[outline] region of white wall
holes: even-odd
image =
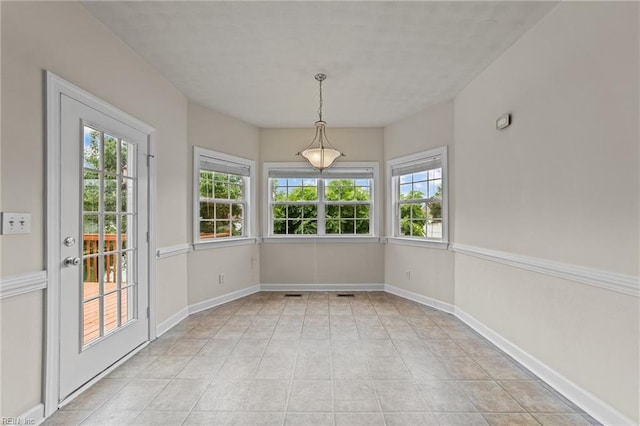
[[[638,91],[638,4],[634,2],[562,2],[509,50],[468,85],[455,99],[455,243],[516,254],[637,277],[639,268]],[[559,373],[638,423],[638,404],[638,298],[462,255],[455,254],[455,305]],[[495,119],[506,111],[513,114],[513,125],[504,131],[495,131]]]
[[[453,219],[455,210],[454,196],[455,192],[455,170],[453,102],[449,101],[429,108],[419,113],[384,128],[384,160],[386,161],[407,155],[417,153],[440,146],[448,146],[449,208],[449,235],[452,242],[455,234]],[[385,247],[385,283],[427,297],[450,304],[454,304],[454,257],[452,252],[442,249],[406,246],[390,243]],[[410,279],[406,278],[406,271],[410,272]]]
[[[240,290],[259,283],[260,269],[259,249],[257,245],[244,245],[246,246],[216,248],[189,253],[188,262],[189,304],[194,304],[235,291]],[[188,116],[189,176],[192,176],[192,159],[194,146],[200,147],[253,160],[259,169],[259,132],[258,128],[231,117],[190,102],[188,108]],[[190,177],[185,187],[188,197],[188,224],[190,239],[192,241],[192,205],[193,183]],[[218,273],[225,274],[225,284],[218,284]],[[261,205],[257,199],[256,209]],[[256,191],[259,187],[259,182],[256,182]],[[256,171],[256,179],[261,175]]]
[[[157,240],[160,247],[186,243],[186,223],[188,199],[184,189],[187,175],[186,135],[187,131],[187,101],[183,95],[91,15],[79,2],[1,2],[2,104],[2,210],[31,212],[33,221],[31,235],[2,236],[2,277],[44,270],[44,123],[43,108],[44,102],[43,69],[49,70],[127,112],[157,129],[158,200],[157,223]],[[1,373],[1,416],[17,416],[41,402],[41,381],[43,345],[43,291],[4,299],[0,302],[2,326]],[[164,268],[165,259],[158,262],[158,320],[162,321],[187,305],[186,256],[171,259],[171,268]]]
[[[380,284],[384,282],[384,245],[377,243],[361,243],[357,244],[339,243],[288,243],[265,243],[260,246],[261,260],[261,283],[270,284],[349,284]],[[355,129],[333,128],[329,126],[326,133],[334,147],[347,155],[336,161],[374,161],[380,164],[380,183],[384,185],[383,172],[383,128],[359,128]],[[260,129],[260,162],[302,161],[303,159],[295,154],[306,147],[313,138],[314,129]],[[381,224],[380,231],[384,236],[384,213],[381,207],[380,214]],[[379,191],[383,199],[384,186]],[[261,193],[261,207],[264,201]]]

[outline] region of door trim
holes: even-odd
[[[61,264],[60,260],[61,186],[61,150],[62,144],[60,139],[61,107],[61,98],[63,94],[76,100],[140,131],[147,135],[149,159],[148,192],[149,259],[148,272],[149,340],[156,338],[156,256],[155,220],[156,200],[156,168],[155,164],[156,144],[156,129],[148,125],[51,72],[44,70],[44,76],[46,91],[46,132],[45,136],[46,160],[45,258],[48,281],[46,296],[43,390],[43,399],[46,418],[59,408],[60,350],[59,344],[60,328],[60,280]]]

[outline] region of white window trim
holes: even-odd
[[[271,213],[271,205],[269,181],[269,174],[271,170],[284,169],[288,170],[315,171],[305,162],[263,162],[263,207],[262,211],[263,225],[263,242],[267,243],[274,242],[380,242],[379,231],[380,215],[381,209],[380,205],[379,162],[341,162],[337,165],[332,166],[332,169],[346,169],[369,168],[373,170],[373,178],[371,194],[371,212],[370,223],[371,235],[350,234],[333,235],[274,235],[272,232]]]
[[[256,194],[255,161],[248,159],[203,148],[195,145],[193,149],[192,205],[193,249],[198,250],[249,244],[256,244],[256,226],[257,222],[256,213]],[[199,190],[200,168],[200,161],[201,157],[206,157],[224,162],[229,162],[242,165],[249,167],[249,175],[246,179],[248,182],[244,189],[246,193],[245,198],[246,211],[245,212],[245,233],[243,236],[206,240],[200,240]]]
[[[449,196],[448,185],[448,148],[446,145],[425,151],[393,159],[386,162],[386,174],[387,186],[386,219],[387,241],[391,244],[396,244],[427,247],[443,249],[447,249],[449,245],[449,215],[448,200]],[[439,155],[442,168],[442,175],[443,179],[442,188],[442,210],[443,236],[441,240],[422,238],[400,236],[398,232],[396,209],[399,196],[396,182],[397,178],[392,177],[392,169],[412,163],[419,163]]]

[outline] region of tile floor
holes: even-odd
[[[353,297],[338,297],[337,293],[323,292],[301,293],[302,297],[286,297],[282,292],[261,292],[188,317],[49,418],[44,424],[173,425],[315,425],[590,425],[598,423],[453,316],[384,292],[355,292]]]

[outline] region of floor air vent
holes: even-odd
[[[295,293],[297,294],[292,293],[288,293],[283,296],[285,297],[302,297],[302,294]]]
[[[346,293],[342,294],[337,294],[337,297],[354,297],[356,296],[352,293]]]

